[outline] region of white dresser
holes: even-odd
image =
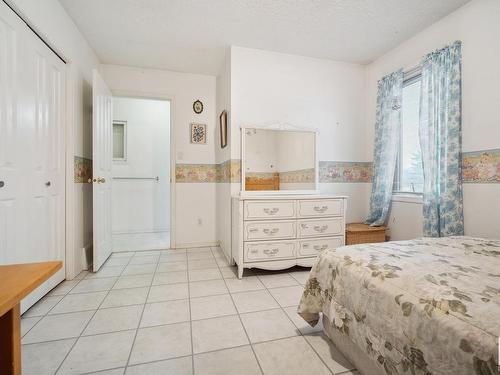
[[[244,268],[258,268],[270,270],[285,269],[296,265],[303,266],[312,266],[319,252],[329,248],[336,248],[345,244],[345,217],[347,198],[343,196],[315,195],[293,195],[259,196],[233,196],[232,205],[232,256],[238,267],[238,278],[242,277]]]

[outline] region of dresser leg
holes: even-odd
[[[242,267],[238,265],[238,279],[242,279],[243,273],[243,267]]]

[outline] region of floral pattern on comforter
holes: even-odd
[[[499,374],[498,341],[500,334],[500,241],[458,236],[445,238],[425,238],[416,240],[348,246],[322,252],[312,269],[299,306],[299,313],[310,325],[315,325],[319,318],[319,313],[324,313],[340,335],[346,335],[356,344],[388,374],[482,374]]]

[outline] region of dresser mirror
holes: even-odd
[[[241,168],[242,182],[242,192],[249,194],[309,194],[318,192],[318,173],[316,151],[316,131],[306,130],[281,126],[279,127],[245,127],[241,129],[242,161]]]

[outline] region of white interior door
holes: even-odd
[[[0,3],[0,264],[27,263],[54,260],[65,260],[65,194],[64,153],[65,65],[20,19],[4,2]],[[64,266],[60,271],[23,300],[21,308],[23,312],[64,279]]]
[[[112,179],[112,111],[113,100],[111,92],[102,78],[95,69],[93,72],[93,270],[97,271],[110,255],[112,251],[111,199]]]

